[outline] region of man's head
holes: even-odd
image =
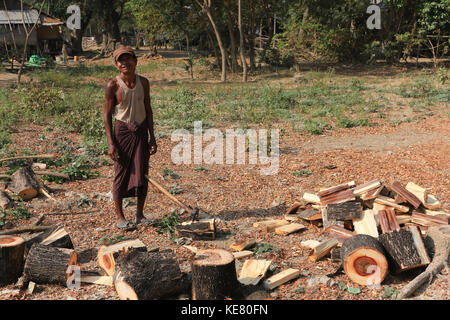
[[[134,74],[137,63],[137,58],[132,48],[124,46],[120,47],[114,51],[113,55],[115,63],[116,66],[121,73],[128,74]]]

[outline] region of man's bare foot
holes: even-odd
[[[152,219],[148,219],[143,215],[137,215],[136,217],[135,224],[137,225],[139,224],[152,225],[154,224],[156,220]]]

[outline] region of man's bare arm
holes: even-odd
[[[155,140],[154,129],[153,112],[152,112],[150,96],[150,85],[148,79],[144,78],[141,78],[143,79],[142,84],[143,82],[144,92],[144,103],[146,111],[148,127],[150,138],[150,153],[152,154],[156,153],[157,149],[156,138]]]
[[[105,98],[104,111],[103,113],[105,130],[107,138],[108,144],[108,153],[113,161],[117,161],[119,157],[118,149],[115,142],[112,132],[112,117],[116,100],[115,93],[117,89],[116,81],[112,80],[108,82],[105,92]]]

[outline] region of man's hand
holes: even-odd
[[[108,154],[113,161],[118,161],[120,156],[119,155],[119,151],[115,144],[110,144],[108,148]]]
[[[156,153],[157,151],[157,147],[156,140],[155,138],[151,138],[149,143],[150,151],[150,155],[152,155]]]

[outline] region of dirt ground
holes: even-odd
[[[450,211],[450,167],[449,163],[450,137],[450,117],[436,115],[423,120],[397,125],[335,129],[318,136],[291,130],[289,124],[280,123],[278,127],[284,130],[280,138],[280,158],[278,174],[266,176],[260,174],[261,165],[211,165],[201,164],[206,170],[195,170],[199,165],[176,165],[171,162],[171,151],[176,144],[168,137],[158,138],[158,153],[151,157],[149,174],[168,189],[176,184],[184,190],[176,197],[185,203],[202,208],[217,219],[218,237],[213,241],[172,241],[169,234],[159,234],[155,226],[138,226],[137,231],[127,232],[117,230],[110,195],[113,171],[112,162],[98,169],[100,176],[86,181],[75,181],[62,184],[49,183],[57,204],[41,196],[25,204],[35,217],[47,213],[43,225],[62,223],[71,236],[83,271],[100,271],[96,261],[96,253],[102,238],[122,235],[132,239],[138,238],[149,247],[170,248],[175,252],[183,271],[188,272],[191,253],[183,244],[200,248],[228,248],[235,241],[252,238],[258,242],[270,244],[274,250],[262,254],[260,258],[273,260],[269,275],[290,267],[302,270],[300,277],[268,292],[260,285],[247,289],[247,299],[304,300],[369,300],[390,299],[382,295],[387,286],[399,290],[424,269],[417,269],[398,275],[388,275],[379,290],[360,286],[351,282],[343,272],[338,270],[339,265],[326,258],[314,263],[308,260],[309,249],[300,246],[301,241],[325,239],[319,228],[309,225],[306,230],[284,236],[261,231],[253,227],[254,222],[283,216],[289,206],[302,197],[304,192],[318,192],[320,187],[327,187],[353,180],[358,184],[377,179],[390,183],[396,180],[404,184],[410,181],[427,188],[440,200],[444,211]],[[12,285],[0,289],[0,299],[61,300],[71,299],[88,300],[116,300],[118,296],[113,287],[83,284],[78,291],[55,285],[37,285],[33,295],[17,295]],[[13,144],[41,153],[46,153],[52,140],[63,136],[57,131],[46,132],[46,141],[38,140],[43,128],[35,125],[29,125],[13,135]],[[443,270],[430,284],[421,289],[410,299],[431,300],[449,300],[449,270]],[[144,213],[147,218],[164,218],[179,209],[162,194],[150,186]],[[87,209],[72,208],[73,212],[99,210],[93,213],[79,214],[61,214],[70,211],[70,204],[81,197],[92,199],[93,205]],[[136,207],[133,203],[125,209],[127,219],[133,220]],[[302,169],[311,170],[312,174],[306,177],[296,177],[291,174]],[[167,168],[177,174],[179,178],[162,177],[161,172]],[[342,289],[343,285],[362,289],[358,295]],[[77,134],[62,134],[77,143],[82,139]],[[237,272],[242,268],[243,260],[236,263]],[[328,169],[331,164],[336,168]]]

